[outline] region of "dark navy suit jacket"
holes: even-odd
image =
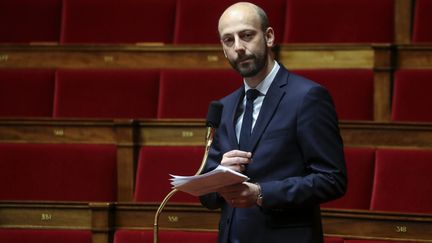
[[[221,217],[219,227],[219,243],[226,243],[230,233],[242,243],[309,243],[322,242],[322,231],[319,204],[342,196],[346,189],[346,172],[342,140],[340,136],[337,118],[332,100],[325,88],[309,80],[289,72],[282,65],[265,97],[251,136],[248,150],[252,152],[252,161],[247,167],[245,174],[250,177],[250,182],[257,182],[261,185],[263,197],[262,207],[256,206],[248,208],[232,208],[216,192],[199,197],[202,204],[211,209],[221,208]],[[242,87],[220,100],[224,106],[220,126],[216,132],[206,165],[205,172],[213,169],[220,163],[223,154],[238,147],[234,124],[238,107],[244,96],[244,87]]]

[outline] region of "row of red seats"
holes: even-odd
[[[73,117],[94,118],[205,118],[209,102],[219,99],[241,86],[242,80],[238,74],[231,70],[79,70],[40,70],[0,69],[0,117],[43,117],[66,118]],[[333,97],[338,115],[340,120],[373,120],[374,106],[374,73],[370,70],[352,69],[336,70],[294,70],[293,72],[303,75],[316,81],[328,88]],[[399,121],[432,122],[432,112],[426,112],[432,104],[428,92],[432,87],[430,80],[432,76],[432,70],[399,70],[394,73],[392,121]]]
[[[91,243],[91,232],[80,230],[27,230],[5,229],[0,229],[0,242],[7,243],[13,243],[18,242],[27,243],[55,243],[59,242],[70,243]],[[183,243],[188,243],[217,242],[217,232],[185,231],[173,230],[171,231],[159,231],[158,238],[159,242],[164,243],[170,242]],[[114,235],[114,243],[153,243],[153,232],[148,230],[117,230]],[[405,241],[373,240],[353,240],[329,237],[325,237],[324,243],[404,243]]]
[[[0,28],[2,32],[0,43],[59,42],[63,44],[86,43],[138,43],[149,42],[182,44],[201,43],[218,43],[217,23],[219,17],[225,8],[237,1],[235,0],[162,0],[42,0],[1,0],[0,5]],[[341,0],[318,1],[314,0],[251,0],[267,12],[272,25],[275,29],[277,43],[389,43],[393,42],[394,30],[394,0],[353,0],[349,1]],[[428,0],[416,0],[412,42],[432,42],[432,37],[429,26],[432,21],[432,3]]]
[[[117,186],[116,165],[116,152],[115,147],[110,145],[44,144],[0,144],[0,192],[0,200],[106,201],[116,201]],[[432,168],[432,150],[403,149],[345,148],[349,182],[347,194],[343,198],[324,204],[323,207],[416,213],[432,213],[432,189],[430,185],[429,172]],[[169,174],[186,175],[194,175],[199,166],[203,155],[203,148],[196,146],[146,146],[141,148],[136,176],[134,202],[159,203],[170,190]],[[198,203],[197,198],[184,193],[178,193],[169,202],[190,203]]]

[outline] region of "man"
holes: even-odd
[[[232,5],[220,16],[218,28],[224,53],[233,68],[244,77],[244,86],[221,100],[224,107],[220,126],[216,133],[206,165],[206,172],[220,164],[245,174],[250,178],[250,181],[221,188],[217,193],[211,193],[200,197],[202,204],[211,209],[221,208],[218,242],[223,243],[290,243],[308,243],[323,242],[319,204],[342,196],[346,189],[346,171],[342,143],[332,99],[324,88],[309,80],[291,73],[273,59],[271,51],[275,37],[273,29],[269,26],[267,17],[264,11],[255,5],[245,2]]]

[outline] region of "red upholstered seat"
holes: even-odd
[[[427,122],[432,122],[432,112],[430,112],[430,108],[432,105],[432,100],[430,97],[430,91],[432,88],[432,70],[400,70],[395,72],[395,75],[393,89],[393,95],[392,118],[393,121],[404,121]]]
[[[227,7],[239,1],[231,0],[203,1],[201,0],[178,0],[175,26],[174,43],[180,44],[192,44],[201,43],[216,44],[220,43],[220,40],[218,32],[218,21],[220,16]],[[274,0],[270,1],[262,0],[252,0],[251,2],[256,4],[265,10],[268,15],[270,21],[270,25],[275,29],[276,35],[276,41],[279,42],[282,40],[283,32],[285,8],[285,0]]]
[[[417,213],[432,213],[432,186],[430,172],[432,169],[432,150],[409,149],[378,149],[376,152],[376,163],[373,190],[371,204],[371,210],[404,212]]]
[[[325,237],[324,239],[324,243],[344,243],[344,240],[342,238],[330,237]]]
[[[231,70],[167,70],[161,72],[160,87],[158,110],[158,118],[196,118],[205,119],[207,112],[209,103],[213,100],[217,100],[227,95],[242,85],[242,78],[235,72]]]
[[[0,200],[22,200],[77,201],[115,201],[117,184],[116,175],[116,147],[112,145],[66,144],[0,144]]]
[[[54,117],[87,117],[110,118],[155,118],[157,109],[159,78],[159,72],[151,70],[61,70],[57,72],[56,82],[54,112]]]
[[[90,231],[84,230],[45,230],[23,229],[0,229],[0,242],[5,243],[60,243],[92,243],[92,235]]]
[[[175,0],[104,0],[64,0],[63,17],[63,24],[61,38],[61,43],[128,43],[149,42],[172,43],[173,28],[175,15]]]
[[[54,78],[54,71],[50,70],[35,70],[29,69],[25,70],[17,69],[0,69],[0,117],[51,117],[53,110]]]
[[[345,147],[345,155],[348,177],[348,186],[347,193],[342,198],[323,204],[322,207],[333,208],[356,209],[361,209],[368,210],[370,207],[370,202],[373,182],[374,170],[375,148],[355,148]]]
[[[292,72],[299,74],[319,83],[328,89],[333,98],[338,116],[339,120],[373,120],[374,109],[374,76],[372,70],[348,69],[347,70],[337,69],[331,70],[296,70]]]
[[[160,230],[158,233],[158,242],[163,243],[175,242],[178,243],[201,243],[205,242],[212,243],[217,241],[217,233],[215,232],[181,231],[177,230],[173,231],[164,231]],[[153,231],[147,230],[139,230],[141,231],[133,230],[119,230],[115,232],[114,239],[114,243],[153,243]]]
[[[62,0],[2,0],[0,3],[0,28],[1,32],[0,37],[0,43],[19,43],[42,42],[58,42],[60,36],[61,16]]]
[[[137,173],[134,200],[140,202],[161,202],[171,189],[169,178],[170,178],[169,174],[189,176],[196,173],[201,163],[204,153],[204,146],[143,146],[140,151]],[[179,192],[171,198],[169,202],[185,202],[198,203],[198,198],[182,192]]]
[[[364,239],[360,240],[346,240],[343,242],[348,243],[408,243],[408,242],[408,241],[397,241],[383,240],[367,240]],[[412,242],[414,241],[409,241],[409,242]]]
[[[426,42],[432,43],[432,32],[430,28],[430,23],[432,23],[432,1],[428,0],[416,0],[415,2],[414,19],[413,28],[412,41],[413,43]]]
[[[393,38],[394,12],[394,0],[382,0],[378,1],[372,0],[328,0],[324,1],[312,0],[288,0],[286,8],[285,34],[283,42],[288,43],[366,43],[383,42],[387,43],[392,42]]]

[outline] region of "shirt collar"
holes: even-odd
[[[268,75],[267,75],[263,81],[258,84],[256,88],[261,94],[265,96],[276,75],[280,68],[280,65],[275,60],[274,64],[275,63],[272,69]],[[246,82],[245,80],[244,82],[245,88],[245,92],[251,88]]]

